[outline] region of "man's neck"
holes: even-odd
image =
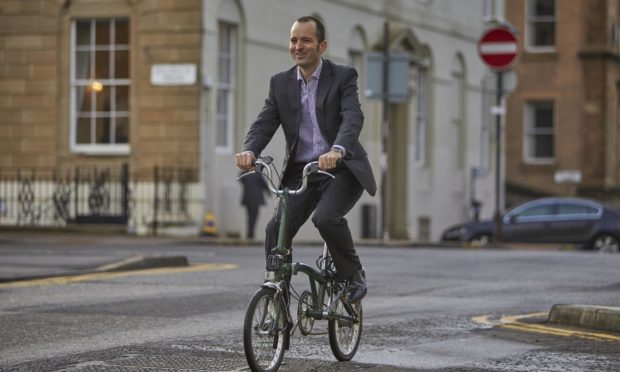
[[[299,67],[302,76],[305,82],[306,81],[307,82],[309,78],[314,72],[318,67],[320,63],[320,59],[319,62],[314,65],[314,66],[307,68],[300,66]]]

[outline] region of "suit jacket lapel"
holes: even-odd
[[[324,137],[327,139],[326,133],[328,132],[323,119],[324,115],[321,115],[325,108],[325,101],[328,93],[331,87],[333,80],[333,72],[330,64],[327,60],[323,60],[323,66],[321,72],[317,89],[316,98],[316,108],[317,120]]]
[[[290,110],[291,110],[291,114],[294,119],[292,124],[297,127],[295,132],[298,132],[301,118],[301,95],[299,85],[297,78],[297,71],[295,67],[291,71],[289,78],[287,90]]]

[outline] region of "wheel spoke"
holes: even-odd
[[[284,307],[278,304],[279,299],[275,295],[275,291],[268,289],[261,289],[254,297],[247,311],[244,326],[244,348],[248,362],[252,370],[276,370],[279,366],[282,360],[284,353],[284,346],[288,335],[288,331],[284,325],[286,322],[286,316]]]
[[[353,305],[346,304],[339,300],[335,312],[335,318],[331,320],[329,324],[330,342],[333,352],[337,359],[343,361],[350,360],[355,354],[360,341],[363,318],[361,304]],[[351,319],[352,316],[355,320]]]

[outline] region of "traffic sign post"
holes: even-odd
[[[502,242],[501,210],[500,212],[501,189],[501,118],[505,113],[505,108],[502,108],[503,78],[503,72],[511,68],[518,58],[519,50],[519,45],[516,36],[506,26],[500,26],[486,30],[478,41],[478,52],[483,62],[492,70],[496,72],[496,108],[494,113],[496,116],[496,157],[495,192],[495,210],[494,214],[495,228],[493,236],[495,242]]]

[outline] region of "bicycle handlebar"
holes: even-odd
[[[252,172],[248,172],[243,174],[236,179],[238,180],[251,173],[258,173],[267,179],[267,185],[271,193],[275,195],[283,195],[286,191],[283,189],[277,189],[274,185],[272,177],[272,171],[270,165],[273,160],[270,156],[263,158],[258,158],[255,162],[255,170]],[[308,181],[308,175],[314,173],[322,174],[331,177],[332,179],[336,177],[329,172],[323,171],[318,168],[318,161],[312,161],[305,165],[302,172],[302,185],[297,190],[288,190],[288,195],[295,195],[303,193],[306,190]],[[268,171],[265,173],[262,171],[264,170]]]

